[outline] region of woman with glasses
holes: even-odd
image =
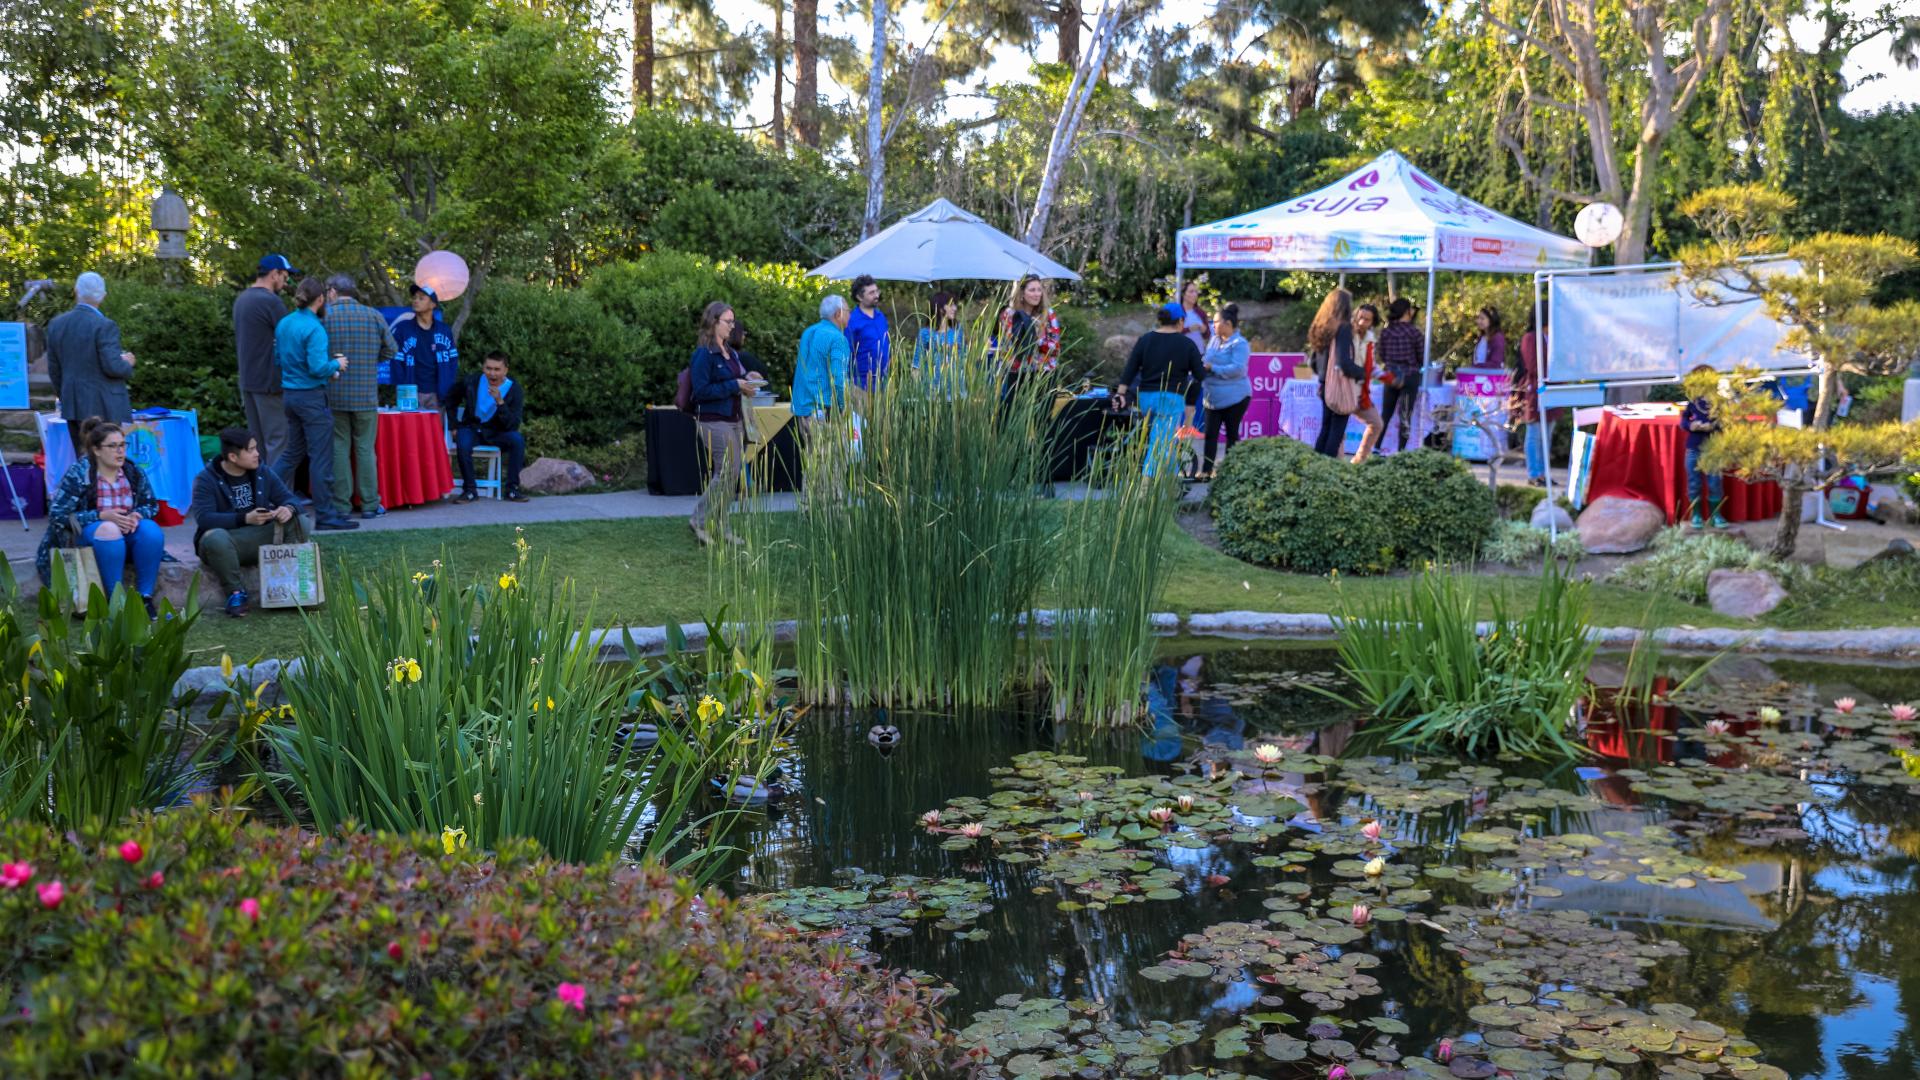
[[[66,471],[49,509],[49,528],[39,547],[35,566],[43,582],[50,584],[52,549],[78,544],[92,549],[103,585],[110,593],[123,582],[129,557],[135,566],[136,588],[150,619],[158,616],[153,596],[164,549],[163,533],[154,518],[159,506],[148,478],[138,466],[127,461],[126,433],[119,425],[93,416],[82,423],[80,440],[85,454]]]

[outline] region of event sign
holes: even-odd
[[[1790,328],[1770,317],[1759,301],[1713,285],[1704,301],[1672,271],[1660,270],[1593,275],[1553,275],[1547,301],[1552,315],[1543,383],[1612,382],[1635,380],[1676,380],[1693,367],[1703,363],[1723,372],[1745,363],[1766,370],[1802,370],[1810,366],[1806,354],[1780,348]],[[1794,273],[1799,266],[1786,259],[1755,268],[1755,274]]]
[[[1297,366],[1306,362],[1306,356],[1296,353],[1254,353],[1249,356],[1248,368],[1251,390],[1249,406],[1241,424],[1240,434],[1241,438],[1256,438],[1281,434],[1282,398],[1285,385],[1292,377]]]
[[[23,410],[31,407],[29,393],[26,324],[18,322],[0,322],[0,409]]]
[[[1483,427],[1490,428],[1495,436],[1505,431],[1507,417],[1507,398],[1510,387],[1510,375],[1504,368],[1465,368],[1458,371],[1455,382],[1453,436],[1452,450],[1455,456],[1468,460],[1487,461],[1504,451]]]

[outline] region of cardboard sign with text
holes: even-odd
[[[319,553],[316,543],[308,543],[263,545],[258,552],[261,583],[260,606],[264,608],[308,607],[324,603],[324,591]]]

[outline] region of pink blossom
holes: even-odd
[[[159,871],[155,871],[147,878],[145,883],[148,888],[153,889],[159,889],[164,883],[164,877],[163,873]]]
[[[1338,1065],[1334,1065],[1328,1068],[1327,1076],[1327,1080],[1345,1080],[1348,1076],[1348,1071],[1344,1066]]]
[[[556,996],[559,1000],[568,1005],[578,1012],[584,1012],[586,991],[584,985],[575,983],[561,982],[556,989]]]
[[[34,876],[35,870],[31,863],[20,862],[0,865],[0,888],[11,890],[23,885]]]
[[[1194,804],[1193,796],[1189,794],[1181,794],[1176,800],[1176,805],[1180,813],[1188,813],[1192,811]]]
[[[137,864],[144,856],[144,850],[138,842],[130,839],[122,843],[118,849],[121,858],[128,864]]]
[[[1439,1043],[1437,1048],[1436,1055],[1438,1061],[1444,1064],[1450,1061],[1453,1055],[1453,1044],[1451,1039],[1443,1038]]]
[[[1851,714],[1857,706],[1857,700],[1851,697],[1844,697],[1836,699],[1833,703],[1835,708],[1842,714]]]
[[[59,879],[54,880],[37,886],[38,899],[44,908],[51,909],[57,908],[64,898],[65,892],[63,884]]]
[[[960,826],[958,832],[964,837],[970,839],[978,839],[984,834],[984,826],[978,822],[969,822]]]
[[[1083,802],[1092,801],[1095,797],[1094,793],[1090,791],[1078,791],[1077,798]]]
[[[1731,729],[1730,725],[1725,719],[1715,719],[1707,722],[1704,729],[1708,735],[1723,735],[1728,733]]]
[[[1371,920],[1371,911],[1368,905],[1361,903],[1352,905],[1351,912],[1351,922],[1354,927],[1359,928],[1367,926]]]
[[[251,922],[257,923],[260,915],[260,904],[256,898],[248,897],[239,902],[238,911]]]
[[[1920,714],[1912,704],[1897,704],[1889,707],[1893,719],[1902,722],[1911,722]]]
[[[1165,826],[1174,821],[1175,813],[1171,807],[1160,806],[1152,809],[1148,815],[1149,819],[1158,825]]]
[[[397,941],[390,941],[386,948],[387,954],[391,960],[398,962],[402,960],[404,955],[404,950],[402,945]]]
[[[1367,822],[1361,829],[1362,834],[1368,841],[1378,841],[1382,833],[1382,826],[1377,820]]]
[[[925,812],[918,818],[919,822],[922,827],[929,830],[933,829],[939,825],[941,820],[940,812],[936,809]]]

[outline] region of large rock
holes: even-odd
[[[523,490],[548,494],[567,494],[593,484],[596,480],[592,472],[576,461],[543,457],[522,468],[520,483]]]
[[[1645,501],[1615,496],[1603,496],[1590,504],[1578,518],[1577,528],[1584,550],[1590,554],[1626,554],[1644,549],[1666,524],[1665,515],[1659,508]]]
[[[1573,518],[1566,510],[1555,503],[1543,499],[1535,505],[1529,520],[1530,527],[1543,530],[1548,529],[1551,522],[1553,528],[1562,531],[1571,531],[1574,527]]]
[[[1707,585],[1708,603],[1716,613],[1732,617],[1756,618],[1771,611],[1787,598],[1786,591],[1772,574],[1758,570],[1717,569],[1710,572]]]

